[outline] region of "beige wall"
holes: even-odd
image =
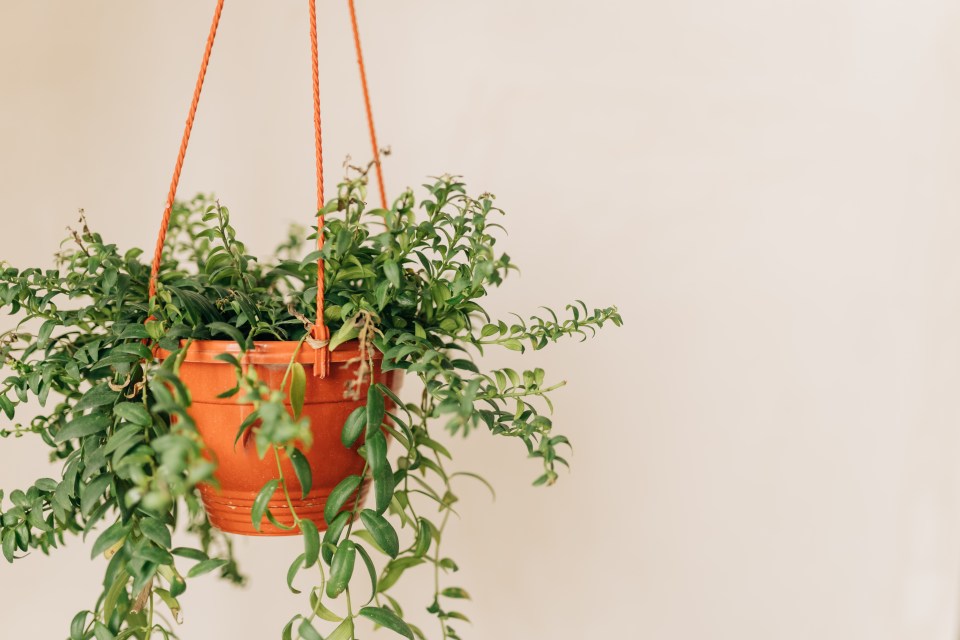
[[[495,505],[474,489],[451,538],[475,601],[468,638],[501,640],[609,638],[668,640],[945,640],[954,638],[960,579],[960,402],[960,186],[960,48],[960,9],[950,0],[689,0],[624,2],[360,0],[381,139],[396,152],[385,169],[391,190],[440,172],[463,173],[477,189],[493,189],[510,213],[507,247],[524,271],[492,299],[495,310],[530,312],[580,296],[592,304],[619,303],[628,324],[587,344],[560,344],[533,359],[571,384],[558,398],[557,424],[575,440],[574,471],[551,491],[527,487],[535,468],[515,448],[478,437],[457,446],[468,468],[484,467],[500,491]],[[0,8],[0,256],[20,265],[46,262],[81,205],[95,226],[123,245],[151,245],[213,1],[4,1]],[[305,2],[228,1],[181,191],[216,190],[256,248],[265,248],[288,220],[308,221],[313,198]],[[286,593],[282,577],[297,541],[240,541],[240,554],[254,581],[244,592],[203,579],[186,594],[185,639],[272,637],[301,602]],[[102,568],[79,543],[51,559],[39,557],[0,569],[3,638],[61,638],[73,612],[91,603]],[[344,2],[320,2],[328,163],[333,174],[343,156],[368,157]],[[9,488],[47,473],[42,446],[27,440],[0,443],[0,484]]]

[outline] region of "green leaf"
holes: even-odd
[[[342,511],[330,522],[324,535],[321,547],[321,555],[324,561],[329,565],[332,561],[333,553],[339,543],[341,534],[347,523],[350,519],[351,513],[346,511]]]
[[[369,578],[371,582],[371,595],[368,602],[372,601],[378,591],[378,583],[376,566],[370,556],[362,545],[356,544],[356,550],[361,557],[367,569]]]
[[[401,283],[400,276],[400,269],[398,263],[392,260],[386,260],[383,266],[384,272],[388,280],[394,287],[399,288]]]
[[[262,488],[256,497],[252,506],[251,517],[255,529],[259,532],[262,521],[270,500],[274,494],[279,484],[279,479],[272,479]]]
[[[7,418],[12,420],[15,415],[15,407],[12,401],[4,394],[0,394],[0,408],[7,417]]]
[[[306,389],[306,375],[305,370],[302,364],[294,361],[291,371],[290,396],[290,400],[294,415],[294,420],[299,420],[302,415],[304,406]]]
[[[379,546],[390,556],[395,559],[399,553],[399,543],[398,534],[390,523],[382,516],[374,511],[369,509],[364,509],[360,515],[365,528],[369,531],[376,541]]]
[[[113,410],[115,415],[124,420],[136,425],[145,427],[151,425],[153,421],[150,415],[141,403],[124,402],[116,405]]]
[[[281,640],[293,640],[293,633],[292,629],[294,624],[297,620],[302,619],[301,615],[297,614],[285,625],[281,633]]]
[[[107,429],[110,425],[110,421],[108,417],[102,414],[88,414],[76,418],[70,422],[59,432],[55,438],[55,443],[59,444],[71,439],[80,438],[101,432]]]
[[[311,520],[301,519],[299,523],[304,539],[305,551],[304,558],[304,567],[308,568],[318,561],[320,549],[320,539],[318,530],[315,524]]]
[[[299,627],[299,634],[302,640],[323,640],[322,636],[320,635],[312,625],[309,620],[303,620]]]
[[[37,488],[41,491],[47,492],[51,492],[55,491],[58,485],[57,481],[50,478],[40,478],[34,483]]]
[[[119,520],[102,532],[94,543],[91,553],[91,558],[101,554],[125,538],[128,532],[128,528]]]
[[[246,431],[254,426],[260,418],[259,410],[254,410],[245,418],[239,427],[234,439],[234,449],[241,438]]]
[[[371,385],[368,390],[367,396],[366,413],[366,428],[367,436],[376,431],[379,431],[385,415],[384,395],[376,386]]]
[[[361,484],[361,476],[351,475],[342,480],[331,492],[325,506],[324,515],[326,523],[331,523],[347,501],[354,493]]]
[[[386,551],[381,548],[370,532],[364,529],[357,529],[352,532],[353,536],[362,540],[382,554],[387,555]],[[358,549],[361,547],[358,544]]]
[[[399,579],[406,570],[424,564],[424,560],[420,558],[410,557],[402,557],[388,563],[379,582],[378,589],[379,592],[384,592],[391,588]]]
[[[305,559],[305,554],[300,554],[293,562],[288,569],[287,576],[288,589],[295,594],[299,594],[302,593],[293,586],[293,582],[297,574],[303,566]]]
[[[37,344],[41,347],[45,347],[49,341],[53,331],[57,325],[57,320],[46,320],[41,327],[37,335]]]
[[[289,456],[302,491],[302,498],[306,499],[312,487],[312,473],[310,465],[305,455],[298,448],[293,448]]]
[[[349,540],[344,540],[338,547],[333,557],[330,570],[330,577],[326,585],[326,593],[328,597],[335,598],[346,589],[352,577],[353,573],[356,555],[356,551],[355,544]]]
[[[366,617],[382,627],[389,629],[411,640],[415,640],[413,633],[409,626],[393,612],[383,607],[364,607],[359,611],[359,615]]]
[[[179,547],[171,550],[171,554],[193,560],[202,561],[208,559],[207,554],[199,550],[185,547]]]
[[[130,580],[130,574],[124,569],[121,568],[105,597],[103,607],[104,619],[109,621],[112,616],[118,600],[121,594],[125,591],[126,587]]]
[[[4,556],[8,563],[12,563],[15,559],[16,543],[16,535],[14,529],[8,529],[3,531],[2,536],[2,551]]]
[[[494,324],[487,324],[482,327],[481,333],[481,338],[485,338],[490,336],[499,332],[499,327]]]
[[[382,466],[377,469],[373,474],[375,501],[375,506],[377,513],[383,514],[389,506],[392,499],[395,488],[395,479],[389,462],[385,462]]]
[[[120,394],[110,388],[105,383],[91,388],[83,396],[73,407],[74,413],[79,413],[86,410],[98,407],[112,404],[119,398]]]
[[[153,352],[144,345],[137,342],[117,345],[111,351],[110,353],[130,355],[143,360],[151,361],[154,357]]]
[[[414,550],[413,552],[416,557],[422,557],[428,552],[432,541],[432,530],[426,519],[420,517],[418,523],[418,530]]]
[[[183,594],[186,590],[186,583],[184,579],[177,574],[175,574],[170,584],[170,592],[171,596],[175,598]]]
[[[499,342],[500,345],[508,349],[521,352],[524,351],[523,344],[517,339],[510,338]]]
[[[182,610],[181,606],[177,599],[166,590],[157,588],[154,591],[166,605],[170,611],[174,619],[178,624],[182,624],[183,621]]]
[[[325,606],[319,596],[317,591],[311,592],[311,604],[313,612],[320,618],[329,622],[341,622],[343,618]]]
[[[463,589],[458,587],[449,587],[442,590],[441,595],[451,598],[458,599],[465,599],[469,600],[470,598],[469,594]]]
[[[90,612],[86,611],[82,611],[75,615],[75,616],[71,622],[70,629],[70,640],[83,640],[87,616]]]
[[[353,618],[348,617],[344,619],[342,623],[328,636],[327,640],[351,640],[354,636],[354,625]]]
[[[229,560],[223,559],[208,559],[193,566],[187,573],[187,578],[193,578],[201,576],[211,572],[227,564]]]
[[[247,343],[246,337],[234,326],[223,322],[214,322],[207,325],[207,327],[213,335],[222,334],[226,335],[239,344],[241,348],[246,349]]]
[[[366,442],[365,441],[366,458],[373,473],[376,474],[377,470],[388,463],[387,452],[387,442],[382,430],[378,430],[367,435]]]
[[[345,422],[341,432],[341,441],[345,447],[352,447],[359,437],[366,424],[367,413],[365,407],[358,407],[350,414]]]
[[[329,350],[332,351],[345,342],[357,338],[359,334],[359,328],[353,320],[346,321],[341,327],[331,338],[328,345]]]
[[[112,478],[112,474],[103,474],[93,479],[89,484],[81,486],[81,513],[88,516],[97,505],[107,488],[111,484]]]
[[[168,527],[156,518],[149,517],[140,520],[140,530],[146,537],[165,549],[169,549],[172,546],[171,535]]]

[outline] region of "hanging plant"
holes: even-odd
[[[527,353],[566,337],[585,338],[607,323],[622,323],[615,307],[590,310],[580,302],[527,319],[495,320],[481,304],[489,289],[501,285],[514,264],[495,248],[501,212],[490,195],[470,196],[460,178],[435,178],[419,200],[408,189],[386,207],[378,158],[366,169],[353,169],[332,200],[321,202],[312,235],[296,228],[267,260],[254,259],[237,237],[227,208],[208,196],[175,204],[176,186],[197,102],[195,98],[152,265],[138,248],[123,252],[88,227],[85,217],[60,249],[55,270],[0,268],[0,308],[20,319],[15,329],[0,335],[0,360],[8,373],[0,386],[0,410],[10,422],[0,437],[41,437],[61,473],[0,496],[0,546],[7,562],[19,561],[33,550],[50,553],[75,533],[92,539],[91,555],[108,559],[101,594],[70,623],[70,640],[172,637],[189,579],[213,572],[233,583],[243,583],[228,534],[303,536],[303,549],[287,571],[290,591],[307,594],[306,608],[283,626],[281,638],[342,640],[355,638],[355,622],[362,617],[402,637],[426,639],[428,631],[411,624],[393,593],[407,572],[432,571],[434,585],[418,604],[438,619],[438,638],[456,639],[467,592],[454,578],[459,566],[442,548],[461,482],[486,480],[457,466],[437,431],[466,436],[477,429],[519,441],[525,454],[543,464],[533,484],[554,484],[568,439],[552,431],[550,394],[560,386],[539,369],[482,371],[473,358],[491,347]],[[367,208],[367,171],[376,167],[382,208]],[[223,1],[214,19],[196,94],[198,98]],[[405,379],[418,395],[411,403],[397,393]],[[193,538],[187,546],[174,545],[174,532]],[[43,409],[29,420],[24,417],[34,400]],[[322,171],[318,171],[318,198],[323,198]]]

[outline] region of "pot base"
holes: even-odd
[[[281,489],[278,490],[268,503],[268,509],[277,521],[290,529],[280,528],[264,517],[259,530],[254,527],[252,521],[252,508],[257,492],[245,491],[221,491],[209,485],[201,485],[199,489],[208,518],[212,526],[226,533],[250,536],[287,536],[300,535],[300,530],[295,526],[290,508]],[[313,521],[319,531],[324,531],[327,527],[324,517],[324,509],[332,487],[310,491],[306,498],[300,498],[301,493],[291,491],[291,503],[299,518]],[[364,481],[359,490],[359,498],[362,504],[365,499],[370,481]],[[355,498],[351,498],[346,504],[352,504]]]

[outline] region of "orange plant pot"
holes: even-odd
[[[218,464],[215,474],[216,484],[202,484],[199,488],[211,524],[224,532],[258,536],[297,535],[299,530],[284,530],[264,519],[258,532],[250,517],[254,499],[266,483],[279,477],[275,457],[270,453],[260,460],[252,436],[234,443],[239,426],[254,410],[238,396],[223,399],[216,396],[236,386],[235,368],[214,358],[223,353],[233,354],[246,366],[254,367],[260,379],[274,389],[280,389],[283,377],[299,342],[255,342],[253,350],[243,353],[236,342],[211,340],[192,342],[180,369],[180,377],[191,393],[192,404],[188,412],[195,422],[209,457]],[[298,517],[311,520],[323,531],[326,527],[323,512],[329,493],[345,476],[361,474],[365,462],[357,452],[363,438],[352,448],[344,447],[340,438],[342,426],[350,413],[365,403],[368,383],[361,388],[360,400],[344,399],[346,384],[355,377],[359,358],[358,344],[354,341],[342,345],[331,353],[331,366],[328,376],[322,379],[312,375],[314,351],[304,346],[296,358],[308,370],[303,416],[310,421],[313,442],[309,450],[298,444],[309,462],[312,473],[312,488],[305,498],[290,460],[281,451],[281,465],[293,505]],[[269,501],[270,512],[282,524],[292,526],[294,521],[281,488]],[[374,379],[398,392],[402,380],[401,371],[381,372],[381,355],[375,352]],[[360,489],[360,500],[365,497],[369,483],[365,480]]]

